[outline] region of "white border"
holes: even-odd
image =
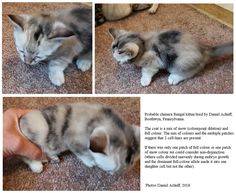
[[[92,69],[93,75],[93,94],[2,94],[2,67],[0,70],[1,78],[0,82],[1,92],[0,106],[1,112],[3,111],[3,97],[140,97],[140,112],[142,112],[142,100],[149,100],[150,98],[148,94],[95,94],[95,34],[94,19],[93,22],[93,71]],[[203,0],[193,0],[192,1],[186,0],[160,0],[156,1],[152,0],[153,1],[147,0],[134,0],[136,1],[128,0],[119,0],[119,2],[112,0],[92,0],[94,1],[86,0],[80,0],[82,1],[74,0],[67,1],[63,0],[40,0],[42,1],[32,0],[25,1],[23,0],[1,0],[0,7],[2,11],[2,2],[38,2],[45,3],[56,2],[60,3],[79,2],[93,2],[93,9],[95,3],[154,3],[152,2],[159,3],[178,3],[176,4],[185,3],[211,3],[226,4],[230,3],[234,4],[234,0],[217,0],[213,1]],[[187,100],[191,99],[191,94],[178,94],[182,98]],[[2,174],[0,179],[1,191],[3,188],[3,164],[2,164],[1,168]],[[226,100],[230,98],[235,98],[235,94],[223,94]],[[164,94],[152,94],[151,98],[157,98],[153,100],[158,100],[158,96]],[[2,41],[2,14],[0,17],[1,21],[0,28],[1,32],[0,35]],[[1,52],[0,55],[1,56],[0,61],[2,65],[2,42],[0,45]],[[213,100],[217,98],[218,94],[210,94]],[[234,76],[234,92],[235,90],[235,86],[236,82]],[[1,144],[2,142],[2,131],[0,134]],[[3,128],[2,120],[0,123],[1,128]],[[140,116],[140,123],[142,126],[141,117],[142,113]],[[173,101],[176,94],[170,94],[173,95]],[[3,156],[1,156],[1,161],[3,162]],[[94,8],[93,10],[93,19],[94,17]],[[234,13],[234,21],[236,17]],[[198,94],[201,96],[206,94]],[[2,145],[0,150],[2,153]],[[123,191],[115,191],[118,193]],[[235,31],[234,33],[234,40],[235,38]],[[1,114],[1,121],[2,119],[2,112]],[[95,191],[98,192],[104,192],[102,191]],[[235,5],[234,7],[234,11],[235,13]],[[228,95],[234,95],[232,97]],[[226,105],[231,105],[227,103],[226,103]],[[31,192],[30,190],[25,192]],[[35,192],[41,192],[40,190]],[[133,192],[139,192],[138,190]],[[93,192],[91,191],[85,191],[88,192]],[[235,105],[235,103],[231,104]],[[142,174],[140,171],[140,175]],[[235,67],[235,60],[234,65]],[[235,47],[234,50],[235,53]],[[217,100],[216,103],[217,106]],[[227,176],[230,177],[232,176]],[[61,192],[63,191],[58,191]]]

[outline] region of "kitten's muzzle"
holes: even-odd
[[[34,58],[24,56],[24,63],[28,65],[32,65],[33,59]]]
[[[28,57],[24,57],[24,64],[26,64],[32,66],[38,64],[38,63],[35,59],[35,58]]]
[[[121,61],[117,61],[118,65],[123,66],[129,64],[127,60],[127,62]]]

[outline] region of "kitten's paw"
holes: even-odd
[[[78,158],[88,167],[92,167],[96,165],[95,161],[91,158],[87,156],[85,156],[77,155],[77,159]]]
[[[40,162],[44,163],[48,163],[50,161],[48,159],[44,159]]]
[[[32,172],[37,173],[41,173],[43,170],[43,164],[39,161],[32,160],[30,164],[29,165],[29,166],[32,171]]]
[[[149,14],[155,14],[157,9],[157,8],[152,6],[148,11]]]
[[[92,65],[91,60],[78,60],[77,59],[76,64],[78,68],[79,69],[84,72],[90,69],[91,65]]]
[[[87,160],[82,162],[88,167],[92,167],[96,165],[96,163],[92,160]]]
[[[53,74],[53,71],[51,74],[49,71],[49,77],[52,83],[57,86],[62,86],[60,85],[64,84],[65,80],[64,77],[64,73],[62,72],[55,72],[55,70]]]
[[[58,156],[50,156],[50,163],[56,164],[60,162],[60,160]]]
[[[171,85],[177,85],[177,84],[185,79],[184,77],[174,74],[170,74],[168,78],[168,83]]]
[[[148,86],[151,82],[151,78],[147,77],[142,77],[141,80],[141,85],[145,87],[146,86]]]

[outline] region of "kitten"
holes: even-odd
[[[218,46],[209,48],[206,48],[197,41],[196,41],[192,35],[175,30],[165,30],[158,32],[146,32],[142,33],[130,32],[124,30],[110,29],[108,30],[113,38],[112,49],[113,56],[119,64],[123,64],[127,63],[134,64],[142,68],[141,86],[148,86],[151,82],[153,76],[161,69],[167,70],[170,74],[167,82],[171,85],[175,85],[184,80],[192,77],[205,67],[210,58],[233,54],[233,42]]]
[[[39,63],[48,63],[48,71],[49,77],[52,83],[57,86],[61,86],[65,82],[64,77],[64,71],[72,61],[76,61],[77,68],[83,71],[90,69],[92,57],[92,13],[91,9],[84,9],[76,8],[70,10],[44,14],[26,15],[8,15],[14,26],[14,36],[16,47],[22,61],[26,64],[31,65],[35,65]]]
[[[59,162],[58,154],[64,151],[69,150],[73,152],[83,163],[89,167],[97,166],[102,169],[111,173],[122,171],[132,165],[139,157],[139,145],[140,141],[139,136],[139,128],[128,124],[124,121],[110,108],[105,106],[89,104],[61,104],[30,112],[23,116],[20,120],[20,127],[23,134],[30,140],[41,148],[52,161]],[[24,158],[25,163],[27,163],[33,172],[40,173],[43,169],[42,161],[31,160]]]
[[[101,24],[107,20],[112,21],[121,19],[126,17],[133,13],[134,11],[138,11],[143,10],[149,8],[148,11],[148,13],[152,14],[156,13],[157,7],[158,9],[158,4],[96,4],[96,26]]]

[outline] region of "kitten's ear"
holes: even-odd
[[[89,147],[91,151],[98,153],[102,153],[105,154],[105,149],[107,145],[107,137],[104,131],[100,130],[95,128],[90,137],[90,147]]]
[[[137,56],[139,52],[139,46],[137,44],[133,43],[127,43],[126,46],[125,50],[124,48],[123,50],[127,56],[132,57],[133,57],[133,58]]]
[[[74,32],[73,32],[64,25],[64,24],[60,22],[56,22],[53,24],[52,31],[49,33],[48,38],[49,39],[56,39],[67,38],[72,36],[75,35]]]
[[[19,29],[23,31],[24,29],[25,22],[27,21],[30,16],[28,15],[8,15],[8,17],[11,21],[16,29]]]
[[[122,30],[112,28],[109,28],[109,32],[113,39],[115,39],[119,36],[126,33],[128,32],[124,30]]]
[[[132,50],[128,50],[124,52],[126,53],[125,54],[130,57],[132,57],[134,53]]]

